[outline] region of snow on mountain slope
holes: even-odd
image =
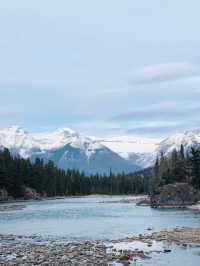
[[[96,149],[104,147],[103,145],[94,141],[89,138],[81,136],[77,133],[69,128],[65,128],[59,129],[52,133],[38,133],[32,134],[25,131],[21,128],[16,126],[12,126],[12,127],[0,129],[0,145],[9,149],[12,151],[16,151],[19,155],[25,158],[30,157],[33,153],[37,152],[45,152],[53,149],[57,149],[62,147],[70,143],[73,147],[76,147],[84,150],[89,158]]]
[[[129,137],[125,136],[100,139],[98,140],[103,144],[119,154],[120,156],[137,165],[143,168],[145,168],[153,165],[155,161],[157,156],[159,156],[162,152],[165,156],[169,156],[175,149],[179,151],[182,144],[184,147],[186,152],[190,151],[191,147],[200,146],[200,130],[195,130],[193,131],[186,131],[181,133],[177,133],[161,141],[161,139],[149,138]]]
[[[32,135],[34,139],[38,142],[42,151],[49,151],[53,149],[54,150],[61,148],[68,144],[72,145],[70,146],[79,149],[84,150],[84,151],[88,159],[92,156],[91,155],[97,150],[105,147],[101,144],[87,137],[83,136],[72,130],[68,128],[61,128],[52,133],[40,133],[34,134]]]
[[[115,153],[109,149],[101,145],[95,146],[95,150],[92,146],[92,152],[90,152],[89,157],[86,151],[75,145],[68,144],[63,147],[53,150],[46,151],[45,153],[36,153],[32,155],[31,160],[36,160],[34,159],[38,157],[42,159],[46,162],[52,160],[59,168],[66,169],[78,169],[85,172],[87,174],[97,174],[95,173],[104,174],[109,174],[111,170],[114,173],[118,173],[123,172],[127,173],[142,169],[137,166],[120,157],[117,153]]]
[[[78,142],[80,138],[79,134],[76,132],[68,128],[60,128],[53,132],[49,133],[37,133],[31,134],[32,136],[39,144],[42,150],[49,150],[59,148],[69,143]]]
[[[128,159],[126,159],[130,162],[134,162],[137,165],[142,168],[146,168],[150,167],[155,164],[156,159],[156,155],[155,151],[151,153],[150,152],[148,153],[133,153],[135,152],[129,153]]]
[[[129,172],[141,169],[132,162],[130,162],[121,157],[116,153],[101,143],[95,140],[88,137],[83,136],[69,129],[63,128],[65,129],[60,129],[50,134],[35,134],[34,137],[40,143],[41,147],[41,152],[36,153],[31,156],[32,161],[37,157],[43,158],[45,161],[52,160],[56,163],[57,166],[63,169],[78,169],[87,173],[104,173],[108,174],[110,172],[110,168],[114,173],[123,172]]]
[[[166,156],[170,155],[174,149],[179,150],[182,144],[185,148],[186,153],[193,146],[200,146],[200,131],[186,131],[182,133],[178,133],[164,140],[153,138],[142,138],[130,136],[109,137],[105,138],[88,137],[81,135],[74,131],[68,128],[62,128],[50,133],[28,133],[21,128],[16,126],[0,129],[0,149],[3,147],[8,148],[13,154],[17,154],[25,158],[32,158],[40,157],[46,160],[52,159],[60,167],[65,169],[68,167],[72,168],[74,167],[89,172],[108,172],[110,168],[115,172],[120,171],[133,171],[153,165],[155,159],[161,152]]]
[[[155,138],[144,138],[132,136],[117,136],[119,137],[101,138],[93,138],[95,139],[112,150],[116,152],[125,158],[128,158],[130,152],[131,153],[153,153],[156,149],[160,143],[161,139]]]
[[[124,171],[125,172],[132,172],[140,169],[140,167],[126,160],[113,151],[106,147],[102,144],[88,137],[83,136],[68,128],[59,129],[52,133],[40,133],[30,134],[18,127],[10,127],[8,128],[0,129],[0,145],[7,148],[15,155],[17,154],[25,158],[30,158],[33,160],[37,157],[43,158],[46,161],[53,160],[56,165],[64,169],[71,168],[75,168],[88,173],[109,173],[110,169],[115,173]]]
[[[41,150],[40,149],[39,145],[37,142],[31,135],[26,132],[21,128],[16,126],[12,126],[12,127],[0,129],[0,145],[10,150],[14,153],[17,153],[21,156],[25,158],[29,157],[33,152]]]
[[[170,155],[173,151],[174,150],[180,150],[182,144],[184,146],[185,150],[185,152],[189,152],[191,148],[191,147],[195,147],[200,146],[200,131],[196,130],[197,131],[186,131],[182,133],[178,133],[160,142],[160,144],[156,151],[157,154],[160,154],[161,152],[166,156]]]
[[[145,168],[151,166],[154,162],[155,158],[154,154],[160,143],[161,139],[155,138],[143,138],[132,136],[121,136],[117,137],[103,138],[98,138],[92,137],[113,151],[117,153],[123,158],[141,167],[141,168]]]

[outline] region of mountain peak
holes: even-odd
[[[1,128],[0,130],[3,131],[1,130],[6,131],[7,131],[14,134],[24,134],[24,135],[28,133],[23,129],[23,128],[16,125],[12,125],[14,126],[11,126],[7,128]]]
[[[173,152],[173,150],[180,150],[181,145],[183,145],[185,149],[185,151],[189,151],[191,148],[192,147],[196,146],[200,146],[200,132],[199,130],[196,130],[192,131],[185,131],[181,133],[177,133],[173,135],[168,138],[164,139],[160,144],[157,150],[157,153],[160,154],[161,152],[166,156],[167,156]]]
[[[175,134],[161,141],[157,139],[142,138],[130,136],[124,136],[105,138],[88,137],[80,134],[73,130],[67,127],[59,128],[53,132],[45,133],[28,133],[22,128],[18,126],[12,126],[10,127],[0,129],[0,148],[5,147],[9,149],[13,154],[17,154],[25,158],[39,157],[43,156],[47,159],[54,158],[58,163],[57,156],[58,156],[60,162],[63,162],[62,166],[66,168],[69,166],[73,168],[80,167],[80,169],[87,169],[88,172],[91,167],[95,173],[102,162],[102,172],[103,170],[103,165],[108,165],[105,159],[112,161],[111,167],[118,169],[115,163],[119,163],[125,169],[136,169],[135,166],[143,168],[152,165],[157,155],[161,153],[161,152],[166,156],[170,155],[174,149],[179,150],[182,144],[187,152],[194,146],[200,146],[200,130],[186,131]],[[98,167],[96,169],[97,163],[98,160]],[[133,168],[129,168],[132,164]]]
[[[79,134],[75,131],[70,128],[65,127],[63,128],[58,128],[54,133],[64,137],[75,136],[79,136]]]

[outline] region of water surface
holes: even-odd
[[[141,233],[147,233],[147,228],[152,226],[155,231],[172,228],[179,226],[199,227],[200,223],[200,214],[190,210],[159,210],[146,207],[137,206],[133,203],[114,203],[124,197],[94,196],[76,198],[76,197],[61,199],[29,202],[25,203],[26,207],[20,210],[0,212],[0,232],[5,234],[30,235],[34,234],[46,236],[61,236],[70,239],[103,239],[116,239]]]

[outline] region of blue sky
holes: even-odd
[[[200,59],[199,55],[200,39],[200,19],[199,15],[200,5],[199,0],[151,0],[124,0],[94,1],[90,0],[58,1],[45,0],[41,1],[9,0],[0,2],[0,102],[0,126],[20,125],[31,131],[49,131],[59,127],[69,127],[84,133],[94,135],[118,135],[125,134],[162,137],[178,131],[200,128],[199,118],[200,104]]]

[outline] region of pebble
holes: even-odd
[[[170,231],[164,231],[153,233],[150,235],[140,235],[118,240],[109,241],[109,246],[100,241],[94,241],[74,242],[70,243],[65,241],[59,243],[53,240],[47,240],[37,236],[27,237],[29,236],[0,235],[0,266],[29,266],[33,265],[44,266],[58,266],[62,265],[73,266],[102,266],[111,265],[115,262],[119,262],[124,265],[128,265],[136,258],[149,258],[145,252],[141,250],[121,250],[117,251],[114,247],[114,243],[121,241],[133,242],[134,241],[140,241],[146,243],[150,248],[152,245],[152,241],[161,241],[165,240],[176,243],[180,243],[186,247],[190,243],[195,243],[196,245],[200,245],[200,229],[184,228],[177,228]],[[165,253],[171,252],[171,249],[166,249],[162,251]]]

